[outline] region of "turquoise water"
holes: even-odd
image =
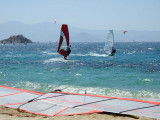
[[[2,85],[26,89],[36,91],[45,92],[49,92],[56,89],[62,89],[63,91],[70,92],[84,93],[85,89],[89,93],[94,94],[112,96],[132,98],[141,99],[147,100],[160,101],[160,43],[116,43],[115,45],[117,52],[115,56],[109,56],[104,53],[103,52],[104,43],[72,43],[71,51],[72,50],[69,60],[64,60],[62,56],[57,53],[57,43],[33,43],[35,44],[21,45],[0,45],[0,84]]]

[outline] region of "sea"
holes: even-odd
[[[62,56],[57,53],[57,49],[58,43],[34,43],[26,45],[22,44],[16,44],[12,45],[10,44],[0,45],[0,85],[13,87],[35,91],[47,93],[56,89],[60,89],[65,92],[84,93],[109,96],[121,97],[139,99],[153,101],[160,101],[160,42],[123,42],[115,43],[115,47],[117,51],[114,56],[108,56],[104,51],[104,43],[99,42],[89,43],[71,43],[71,53],[68,60],[64,60]]]

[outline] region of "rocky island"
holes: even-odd
[[[31,43],[33,42],[31,40],[27,38],[22,35],[15,35],[11,36],[8,38],[0,41],[0,44],[9,44],[22,43],[24,44]]]

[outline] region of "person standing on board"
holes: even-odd
[[[65,54],[64,59],[68,59],[69,54],[71,53],[71,48],[70,50],[71,44],[69,48],[68,46],[66,50],[66,56]]]
[[[116,53],[116,49],[113,47],[112,46],[112,50],[110,55],[112,56]]]

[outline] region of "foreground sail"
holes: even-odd
[[[5,86],[0,86],[0,105],[13,108],[17,108],[18,112],[20,110],[25,111],[36,114],[47,116],[59,116],[70,115],[81,114],[106,112],[113,113],[117,113],[122,116],[123,114],[134,117],[138,118],[137,115],[139,116],[143,116],[153,118],[160,119],[160,102],[152,101],[139,100],[137,99],[125,98],[109,96],[104,96],[89,94],[70,93],[57,91],[52,91],[52,93],[47,93],[47,94],[34,91],[27,90]]]
[[[107,35],[107,39],[105,43],[104,50],[105,52],[111,56],[112,56],[116,53],[116,49],[114,47],[114,37],[113,30],[109,30]]]
[[[59,43],[58,47],[57,52],[63,56],[64,56],[64,59],[68,59],[68,57],[71,51],[70,49],[69,40],[69,36],[68,25],[64,24],[62,24],[61,30]],[[65,37],[66,40],[64,40]]]

